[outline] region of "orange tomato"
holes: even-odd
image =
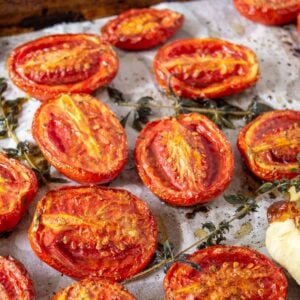
[[[25,213],[30,202],[32,201],[36,194],[38,189],[38,184],[37,179],[33,171],[15,159],[9,158],[4,154],[0,152],[0,232],[4,232],[12,230],[19,222]]]
[[[88,277],[93,277],[109,279],[115,281],[122,281],[141,271],[148,264],[156,249],[157,229],[155,221],[151,212],[145,203],[126,190],[102,188],[95,186],[73,186],[50,191],[39,201],[29,231],[29,238],[32,248],[41,260],[63,273],[77,279],[84,279]]]
[[[54,98],[63,93],[89,93],[109,83],[116,75],[118,68],[118,59],[112,48],[98,36],[90,34],[62,34],[42,37],[24,44],[14,49],[9,58],[8,63],[9,75],[13,82],[21,89],[32,96],[40,100],[44,100]]]
[[[187,259],[200,266],[201,270],[197,271],[189,265],[177,262],[173,264],[166,274],[164,281],[165,299],[170,300],[205,299],[224,299],[267,300],[286,300],[288,284],[284,274],[270,259],[258,252],[244,247],[227,246],[219,245],[210,247],[197,251],[189,256]]]
[[[154,121],[147,124],[140,134],[137,140],[135,150],[135,159],[138,172],[142,180],[147,187],[162,200],[174,205],[183,206],[188,206],[206,202],[223,192],[231,180],[233,173],[234,160],[230,144],[222,133],[215,124],[203,115],[192,113]]]
[[[156,46],[164,42],[176,33],[177,30],[182,26],[184,18],[182,14],[166,9],[143,8],[145,9],[132,9],[124,12],[106,24],[101,30],[103,38],[116,47],[127,50],[145,50]]]
[[[130,294],[122,285],[112,282],[106,280],[94,279],[86,279],[75,283],[63,289],[56,294],[51,300],[82,300],[85,295],[88,295],[86,299],[103,300],[133,300],[136,298]]]
[[[298,166],[297,156],[300,152],[300,111],[279,110],[262,114],[243,128],[238,137],[237,146],[248,168],[258,177],[266,181],[273,181],[277,179],[292,178],[300,174]]]
[[[174,93],[180,96],[192,99],[205,98],[216,98],[231,95],[240,92],[253,85],[259,79],[259,67],[255,53],[248,48],[240,45],[236,45],[222,40],[211,38],[205,38],[201,39],[183,39],[172,42],[160,48],[155,57],[153,64],[154,72],[156,81],[161,88],[166,91],[170,91],[170,85]]]
[[[9,256],[7,257],[0,256],[0,300],[35,300],[35,292],[33,284],[30,278],[28,273],[22,264],[16,260]]]
[[[56,98],[45,102],[40,106],[35,115],[32,126],[32,132],[33,136],[47,160],[64,175],[75,181],[86,183],[104,183],[112,180],[120,173],[127,160],[128,151],[127,140],[124,129],[115,115],[108,107],[97,99],[88,95],[80,94],[63,94]]]

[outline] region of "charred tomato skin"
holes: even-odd
[[[158,86],[167,92],[171,92],[170,87],[176,95],[190,99],[194,99],[207,98],[212,99],[232,95],[241,92],[255,84],[259,77],[259,65],[255,53],[245,46],[233,44],[223,40],[212,38],[196,38],[192,39],[180,39],[169,43],[160,48],[155,57],[153,63],[154,74]]]
[[[299,11],[299,1],[295,0],[278,1],[279,4],[273,3],[269,0],[262,0],[258,1],[254,0],[233,0],[235,6],[239,13],[251,21],[267,25],[273,26],[286,24],[291,22],[295,20],[297,16],[297,12]]]
[[[111,46],[98,36],[91,34],[60,34],[56,35],[45,36],[21,45],[13,50],[8,60],[8,67],[9,75],[14,84],[31,96],[41,100],[53,99],[62,93],[90,93],[100,87],[107,85],[116,75],[118,68],[118,58]]]
[[[290,179],[300,174],[292,169],[298,169],[297,155],[300,151],[300,146],[299,142],[300,134],[300,112],[289,110],[279,110],[265,113],[259,116],[243,128],[239,134],[237,142],[237,146],[248,169],[259,178],[265,181],[272,181],[285,178]]]
[[[108,106],[92,96],[84,94],[63,94],[58,97],[44,102],[42,104],[35,113],[32,125],[32,134],[45,157],[56,169],[67,177],[75,181],[82,183],[105,183],[114,179],[122,170],[127,160],[128,152],[127,138],[124,129],[115,115]]]
[[[154,218],[147,204],[126,190],[111,188],[101,188],[97,186],[67,186],[56,190],[49,191],[38,203],[28,234],[31,247],[40,259],[55,269],[75,279],[98,278],[116,281],[122,281],[134,275],[144,269],[150,261],[155,251],[157,242],[157,227]]]
[[[146,8],[142,9],[131,9],[122,13],[118,16],[109,22],[101,29],[102,37],[111,44],[121,49],[134,51],[151,49],[164,42],[175,34],[178,29],[182,26],[184,19],[183,14],[166,9],[161,10],[152,8]]]
[[[138,173],[144,184],[155,194],[162,200],[172,205],[179,206],[190,206],[210,201],[224,191],[232,179],[234,166],[234,159],[230,143],[223,134],[213,122],[203,115],[193,113],[179,115],[178,117],[161,119],[148,123],[141,132],[138,137],[135,147],[135,161]]]
[[[7,157],[4,153],[0,153],[0,199],[1,203],[0,220],[0,232],[4,232],[11,231],[18,224],[25,213],[30,202],[32,201],[36,194],[38,189],[38,184],[37,179],[33,171],[15,159]],[[8,206],[7,211],[5,211],[5,206]]]
[[[243,299],[272,300],[282,300],[286,299],[287,293],[287,280],[282,270],[275,265],[272,261],[262,254],[249,248],[234,246],[228,246],[218,245],[205,248],[195,252],[186,258],[199,265],[202,271],[197,271],[190,266],[179,262],[174,263],[168,271],[164,279],[165,300],[172,300],[201,299],[211,299],[210,296],[219,299],[231,299],[231,297],[237,297],[244,296]],[[247,291],[251,296],[247,296]]]
[[[0,255],[0,282],[1,286],[0,295],[0,299],[5,300],[35,300],[35,291],[33,283],[29,276],[28,272],[25,268],[21,263],[10,256],[4,257]]]
[[[112,299],[119,300],[135,300],[135,297],[128,292],[123,286],[117,283],[106,280],[96,279],[86,279],[75,283],[59,291],[51,300],[81,300],[81,294],[88,294],[91,299],[104,300],[108,300]]]

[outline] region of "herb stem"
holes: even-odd
[[[15,143],[17,145],[21,142],[15,133],[9,122],[8,118],[3,108],[2,103],[3,99],[4,98],[0,97],[0,113],[3,117],[5,124],[5,125],[7,129],[8,135]],[[41,176],[41,178],[45,184],[46,185],[48,184],[47,181],[42,174],[42,173],[28,154],[29,153],[24,152],[21,154],[23,154],[27,162],[30,167],[31,168],[39,172]]]
[[[243,209],[242,209],[234,214],[228,221],[219,223],[218,227],[214,230],[209,233],[186,248],[182,250],[177,253],[171,258],[165,259],[161,261],[157,264],[139,273],[124,281],[123,283],[127,283],[145,276],[159,269],[163,266],[170,263],[175,262],[179,257],[187,252],[193,248],[199,245],[206,240],[222,231],[223,227],[227,225],[227,226],[231,224],[232,222],[246,214],[254,208],[250,204],[245,204]]]

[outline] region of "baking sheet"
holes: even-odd
[[[234,8],[230,0],[204,0],[184,3],[166,3],[155,6],[159,8],[170,8],[185,14],[185,24],[172,40],[189,37],[217,37],[248,46],[256,52],[261,66],[261,78],[256,86],[230,99],[233,103],[245,108],[254,97],[258,96],[266,103],[277,109],[286,108],[300,109],[300,52],[294,49],[300,49],[300,39],[293,24],[281,28],[267,27],[252,23],[239,15]],[[216,224],[234,213],[235,207],[225,202],[221,196],[208,205],[209,212],[197,212],[191,220],[185,216],[194,209],[174,208],[163,203],[143,186],[134,168],[133,153],[137,132],[128,125],[126,129],[129,142],[129,160],[122,173],[111,185],[127,189],[147,202],[151,208],[155,216],[163,219],[168,232],[169,239],[174,246],[175,252],[186,247],[195,241],[195,232],[208,220]],[[41,189],[22,221],[8,238],[0,238],[0,255],[11,255],[23,262],[34,281],[37,293],[37,299],[50,299],[54,292],[72,282],[70,278],[61,274],[40,261],[31,250],[27,237],[27,231],[37,202],[46,189]],[[142,96],[150,95],[159,103],[168,103],[168,99],[157,90],[151,69],[153,58],[157,49],[135,53],[117,50],[120,60],[120,70],[111,85],[122,91],[129,100],[135,101]],[[265,253],[264,241],[265,231],[267,225],[266,210],[270,203],[277,200],[266,198],[260,201],[258,211],[243,220],[234,222],[234,226],[227,238],[226,244],[246,245]],[[99,34],[99,28],[110,18],[106,18],[93,21],[59,25],[39,31],[20,35],[0,38],[0,77],[8,77],[6,65],[7,58],[13,48],[20,44],[48,34],[85,32]],[[163,300],[163,290],[162,286],[163,272],[157,272],[148,277],[125,285],[140,300]],[[235,193],[239,191],[247,191],[251,186],[252,179],[245,171],[235,144],[237,134],[241,127],[242,123],[236,130],[225,130],[226,135],[232,143],[235,157],[235,176],[226,193]],[[31,131],[31,119],[40,102],[32,99],[25,106],[20,119],[20,125],[16,132],[21,140],[32,140]],[[116,106],[109,98],[106,90],[99,90],[94,95],[107,103],[119,117],[125,116],[130,109]],[[289,300],[300,299],[300,288],[293,280],[289,279]],[[241,238],[234,237],[241,224],[251,222],[253,229],[251,233]],[[9,88],[6,94],[9,99],[25,95],[9,82]],[[171,115],[173,111],[165,110],[154,111],[153,118]],[[9,140],[1,140],[0,146],[16,146]],[[53,176],[59,176],[54,169]],[[52,188],[58,185],[52,184]]]

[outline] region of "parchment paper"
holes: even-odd
[[[295,25],[287,25],[282,28],[276,27],[267,27],[252,23],[239,15],[234,8],[230,0],[204,0],[184,3],[167,3],[156,6],[160,8],[171,8],[184,14],[185,22],[183,27],[172,40],[189,37],[217,37],[248,46],[255,51],[259,59],[261,68],[261,78],[256,86],[237,96],[231,97],[229,100],[245,109],[253,97],[258,96],[265,102],[277,109],[284,108],[300,109],[300,54],[295,49],[300,47],[299,35],[295,29]],[[111,185],[127,189],[147,202],[156,217],[161,216],[167,228],[169,239],[175,248],[175,252],[189,245],[195,241],[195,232],[204,222],[211,221],[216,224],[234,213],[235,207],[225,202],[221,196],[214,201],[207,205],[209,212],[198,212],[193,219],[188,219],[185,214],[191,212],[192,208],[187,209],[171,207],[163,203],[146,188],[142,184],[134,168],[132,154],[137,133],[128,125],[126,131],[128,136],[130,153],[129,161],[121,174]],[[22,221],[8,238],[0,238],[0,255],[11,255],[23,262],[34,281],[37,293],[37,299],[50,299],[54,292],[72,282],[72,280],[49,267],[37,258],[31,249],[27,237],[27,231],[37,202],[46,190],[42,188]],[[111,85],[124,92],[128,99],[135,101],[142,96],[150,95],[154,97],[158,103],[168,103],[169,99],[161,94],[156,87],[152,73],[152,60],[157,49],[135,53],[117,50],[120,60],[120,68],[117,76]],[[266,208],[277,199],[265,199],[260,202],[258,211],[240,221],[236,221],[233,228],[227,236],[226,244],[246,245],[265,253],[264,240],[267,223],[266,216]],[[93,21],[59,25],[36,32],[0,38],[0,76],[8,78],[6,61],[12,49],[18,45],[44,35],[59,33],[70,33],[85,32],[99,34],[99,28],[108,20],[108,18]],[[146,278],[129,284],[127,288],[136,295],[137,299],[144,300],[156,300],[163,299],[163,290],[162,286],[163,272],[158,272]],[[237,134],[241,127],[234,130],[225,130],[225,133],[232,143],[235,156],[235,176],[226,193],[234,193],[240,191],[247,192],[251,186],[251,177],[246,173],[235,144]],[[20,119],[20,125],[16,131],[18,136],[22,140],[32,140],[31,131],[31,123],[33,115],[40,103],[34,99],[26,103]],[[94,93],[98,98],[107,103],[121,119],[130,109],[116,106],[109,98],[105,90],[100,90]],[[253,228],[251,233],[241,238],[235,238],[235,234],[239,229],[241,225],[250,221]],[[293,280],[289,279],[289,299],[300,299],[300,289]],[[5,96],[12,98],[25,95],[18,89],[9,80],[9,89]],[[153,118],[170,115],[173,111],[163,110],[158,110],[153,114]],[[8,147],[15,146],[10,140],[1,140],[0,146]],[[52,175],[59,176],[54,169]]]

